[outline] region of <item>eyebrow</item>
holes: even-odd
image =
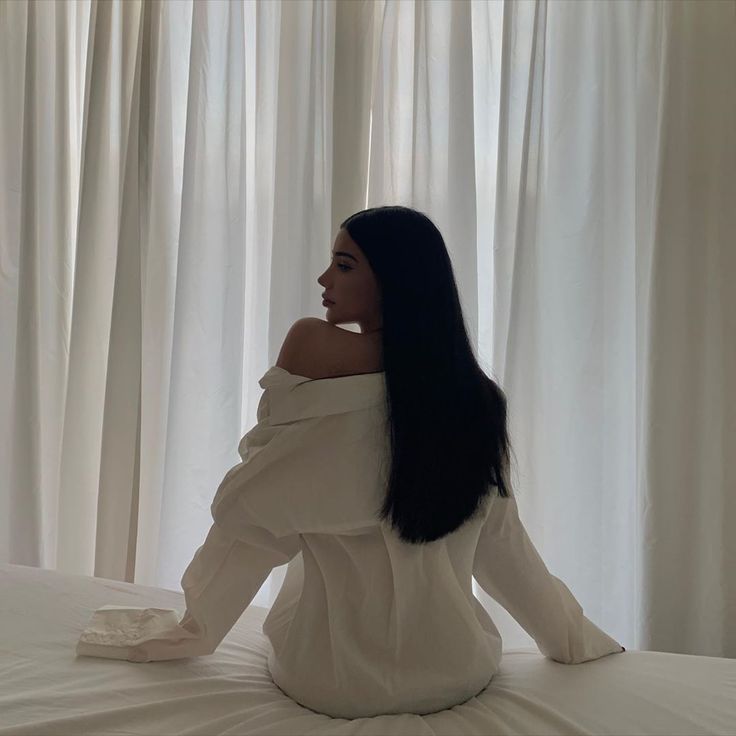
[[[351,254],[347,252],[341,251],[336,251],[332,254],[334,255],[338,255],[347,257],[353,259],[357,264],[358,260],[357,258],[356,258]]]

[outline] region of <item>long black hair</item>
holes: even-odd
[[[492,485],[503,498],[511,495],[509,477],[510,443],[507,428],[507,402],[503,390],[481,370],[467,334],[451,261],[442,235],[432,221],[422,212],[403,206],[382,206],[359,211],[340,223],[363,252],[377,280],[381,296],[383,364],[386,384],[388,432],[390,436],[391,464],[386,495],[379,519],[388,520],[403,541],[415,544],[429,543],[448,535],[480,511]]]

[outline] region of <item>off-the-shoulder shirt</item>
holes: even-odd
[[[258,382],[264,390],[257,409],[257,422],[237,446],[241,461],[225,474],[210,505],[214,523],[180,579],[187,607],[182,616],[170,609],[106,606],[94,612],[77,645],[76,654],[146,662],[212,654],[248,606],[274,567],[289,563],[282,586],[262,628],[271,645],[268,666],[275,684],[295,701],[315,711],[335,717],[352,718],[408,712],[426,714],[455,706],[482,692],[498,670],[503,646],[498,630],[472,591],[471,577],[515,618],[547,658],[566,664],[581,663],[623,650],[622,646],[588,619],[568,587],[548,570],[520,522],[516,499],[489,494],[482,512],[442,539],[419,545],[403,542],[387,522],[379,520],[390,462],[386,420],[384,371],[314,380],[272,366]]]

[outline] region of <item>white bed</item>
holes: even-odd
[[[448,710],[424,716],[408,714],[349,720],[332,718],[312,711],[292,701],[273,684],[266,666],[269,645],[260,628],[268,609],[251,605],[212,656],[141,664],[75,655],[75,644],[93,610],[106,604],[161,607],[183,611],[183,593],[17,565],[0,564],[0,735],[47,734],[143,735],[288,734],[462,735],[481,734],[660,734],[690,736],[697,734],[736,735],[736,660],[665,653],[632,651],[577,665],[561,665],[545,658],[535,648],[505,650],[500,671],[482,694]]]

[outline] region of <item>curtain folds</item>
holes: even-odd
[[[736,478],[726,457],[736,444],[736,262],[736,1],[465,0],[397,1],[64,0],[49,2],[0,0],[0,508],[0,557],[5,561],[176,589],[185,567],[210,526],[209,507],[218,481],[237,459],[237,442],[257,418],[258,379],[273,362],[289,325],[301,315],[323,316],[318,283],[340,220],[366,206],[401,203],[427,212],[441,229],[450,251],[469,331],[482,364],[508,394],[510,431],[518,463],[513,479],[523,520],[551,571],[566,581],[590,618],[629,648],[736,657],[736,541]],[[532,643],[504,610],[473,585],[510,647]],[[274,601],[284,570],[276,568],[253,602],[268,606]]]

